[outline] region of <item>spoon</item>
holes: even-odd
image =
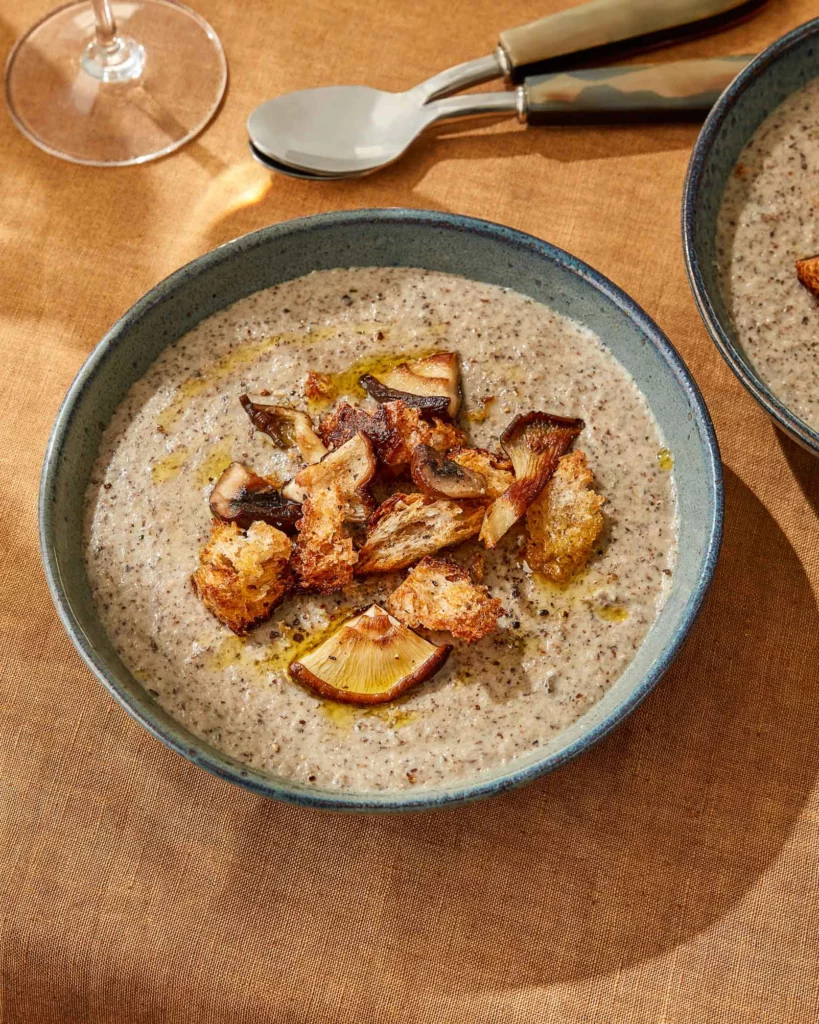
[[[518,74],[524,66],[613,45],[626,39],[654,41],[666,31],[720,16],[748,5],[748,0],[675,0],[674,4],[657,0],[595,0],[518,28],[502,32],[495,53],[451,68],[403,93],[392,93],[361,86],[335,86],[297,91],[266,101],[252,112],[246,125],[254,147],[277,162],[315,174],[345,176],[373,171],[397,159],[418,134],[435,121],[479,114],[516,112],[525,117],[531,110],[519,106],[518,96],[512,94],[481,94],[450,99],[451,107],[428,111],[434,101],[491,79]]]
[[[434,123],[481,115],[516,114],[521,121],[532,124],[688,119],[703,116],[752,57],[741,56],[678,61],[657,65],[631,65],[531,76],[513,91],[455,96],[435,100],[413,110],[408,107],[385,123],[379,147],[370,146],[367,158],[324,161],[306,159],[303,153],[288,150],[287,160],[259,144],[253,136],[250,142],[251,153],[259,162],[277,172],[309,180],[337,180],[371,173],[398,159],[421,132]]]

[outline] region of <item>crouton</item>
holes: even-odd
[[[594,544],[603,527],[603,516],[600,510],[606,499],[592,490],[593,476],[588,467],[585,453],[579,450],[562,457],[552,478],[527,512],[526,521],[529,537],[524,557],[530,568],[556,583],[567,584],[585,565],[592,553]]]
[[[814,256],[796,261],[796,269],[798,278],[802,285],[810,291],[814,296],[819,297],[819,254]]]
[[[447,452],[447,457],[464,468],[472,472],[481,474],[486,480],[486,497],[494,500],[506,491],[514,481],[511,462],[503,457],[486,450],[477,448],[457,447]]]
[[[344,528],[346,505],[345,497],[335,482],[311,492],[305,498],[302,508],[302,516],[296,526],[298,533],[292,564],[301,590],[315,590],[325,593],[341,590],[352,582],[354,569],[358,559],[352,540]]]
[[[246,635],[251,627],[267,619],[276,605],[292,587],[293,577],[289,562],[292,544],[286,535],[274,527],[261,521],[253,522],[244,533],[237,524],[214,521],[209,541],[200,554],[200,565],[192,578],[194,587],[206,608],[237,635]]]
[[[442,453],[465,442],[465,434],[454,425],[435,418],[430,422],[423,419],[419,409],[410,407],[402,401],[392,401],[379,406],[373,413],[352,406],[346,402],[341,402],[330,416],[326,417],[319,426],[319,434],[326,445],[332,449],[339,447],[357,432],[363,432],[372,442],[378,461],[395,476],[409,466],[413,449],[423,443]]]
[[[310,370],[307,374],[304,386],[304,395],[308,400],[322,402],[328,402],[333,398],[336,389],[331,376],[327,374],[320,373]]]
[[[492,598],[486,587],[473,583],[466,569],[450,560],[426,557],[412,569],[406,579],[388,598],[387,607],[393,616],[411,628],[420,626],[435,630],[447,631],[457,638],[474,643],[498,629],[498,617],[504,613],[500,600]]]
[[[479,532],[483,518],[485,506],[480,503],[442,499],[420,493],[393,495],[380,505],[368,524],[366,542],[359,552],[359,574],[397,571],[443,548],[461,543]]]
[[[375,502],[367,487],[376,472],[376,461],[371,443],[363,433],[357,433],[341,446],[329,453],[319,462],[300,471],[291,483],[286,485],[282,492],[288,500],[303,502],[307,496],[325,490],[332,484],[338,488],[344,501],[344,520],[352,522],[363,522],[367,520],[375,508]]]

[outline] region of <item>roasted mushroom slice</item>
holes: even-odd
[[[601,508],[606,499],[592,490],[593,476],[588,467],[585,452],[575,451],[562,457],[553,476],[526,514],[526,521],[529,537],[524,557],[529,567],[554,583],[567,584],[583,568],[593,551],[595,542],[604,525]]]
[[[444,548],[459,544],[478,533],[482,523],[485,505],[475,502],[458,502],[418,493],[406,494],[394,494],[379,506],[368,524],[366,541],[359,553],[358,574],[389,572],[396,571]]]
[[[498,629],[498,618],[504,613],[500,600],[492,597],[486,587],[473,582],[468,571],[462,566],[449,560],[426,557],[410,571],[406,579],[388,598],[387,607],[392,614],[406,625],[450,632],[455,637],[469,643],[477,641]]]
[[[499,497],[514,481],[514,475],[512,471],[512,463],[506,459],[490,451],[478,448],[456,447],[447,452],[447,458],[465,469],[481,476],[485,479],[486,486],[485,497],[492,499]]]
[[[283,488],[283,495],[292,501],[303,502],[307,496],[333,485],[340,491],[345,503],[344,519],[349,522],[366,522],[375,507],[375,503],[367,488],[376,471],[376,461],[372,445],[364,433],[357,433],[340,447],[329,453],[319,462],[300,471],[291,482]]]
[[[796,261],[796,269],[798,278],[801,284],[819,299],[819,254],[811,257],[802,259]]]
[[[237,635],[244,635],[255,625],[269,617],[276,605],[290,590],[293,580],[290,566],[291,542],[283,533],[264,522],[253,522],[246,532],[242,532],[237,524],[214,521],[209,542],[200,554],[200,565],[192,579],[194,587],[206,608]]]
[[[501,436],[501,445],[511,460],[515,474],[515,482],[488,507],[479,537],[487,548],[494,548],[505,534],[525,513],[554,473],[560,458],[568,449],[585,425],[581,419],[571,419],[540,412],[531,412],[515,418]]]
[[[348,703],[368,705],[386,702],[398,696],[414,685],[429,678],[438,671],[447,659],[452,649],[451,645],[437,646],[417,635],[378,606],[374,604],[364,613],[350,620],[315,649],[289,665],[289,672],[295,680],[325,697]]]
[[[381,404],[396,401],[402,401],[406,404],[419,410],[424,415],[448,415],[450,400],[444,395],[414,395],[382,384],[374,375],[366,374],[359,379],[359,384],[371,397]]]
[[[286,406],[265,404],[252,401],[246,393],[240,396],[240,402],[257,430],[266,434],[280,448],[298,447],[300,453],[305,462],[312,464],[317,463],[326,454],[327,449],[314,430],[310,418],[305,412]]]
[[[487,494],[487,482],[484,476],[460,465],[428,445],[420,444],[413,450],[410,465],[411,476],[414,483],[422,492],[440,497],[459,499],[481,498]]]
[[[292,532],[301,513],[300,505],[284,498],[271,483],[240,462],[233,462],[224,471],[217,481],[210,495],[209,503],[212,514],[224,522],[233,522],[245,530],[255,521],[262,521],[279,529]]]
[[[460,374],[457,354],[453,352],[441,352],[416,361],[402,364],[389,371],[377,374],[368,374],[361,377],[359,383],[377,402],[382,403],[400,400],[429,414],[446,415],[453,419],[457,416],[461,402]]]

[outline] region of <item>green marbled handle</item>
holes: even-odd
[[[585,3],[521,27],[504,31],[500,37],[500,45],[514,68],[635,38],[662,32],[721,15],[746,4],[748,0],[592,0]]]
[[[575,120],[601,122],[628,120],[688,118],[702,116],[712,107],[721,93],[750,60],[750,56],[686,60],[657,65],[623,66],[591,69],[529,77],[523,83],[527,121],[532,124]]]

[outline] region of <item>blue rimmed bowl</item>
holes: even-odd
[[[786,406],[760,378],[738,341],[733,323],[720,290],[717,273],[717,220],[726,184],[743,150],[761,123],[787,98],[819,75],[819,22],[817,18],[797,28],[775,42],[750,63],[729,86],[713,108],[703,126],[691,157],[684,190],[682,213],[683,244],[690,284],[701,316],[722,356],[740,380],[784,432],[808,450],[819,456],[819,434]]]
[[[453,805],[503,791],[556,768],[599,740],[646,696],[673,660],[693,622],[712,579],[721,539],[723,500],[719,451],[708,413],[691,374],[655,323],[621,290],[581,261],[539,239],[489,222],[427,211],[395,209],[332,213],[274,225],[235,240],[185,266],[147,293],[104,337],[78,373],[59,412],[46,453],[40,491],[40,528],[42,555],[52,595],[61,618],[81,656],[110,693],[158,739],[199,766],[259,794],[306,805],[337,809],[392,811]],[[577,320],[599,334],[643,390],[675,459],[674,474],[679,500],[679,561],[669,598],[632,663],[599,703],[544,747],[506,767],[445,788],[405,792],[368,793],[323,791],[255,770],[221,753],[171,718],[124,666],[95,613],[83,559],[82,532],[84,494],[105,426],[130,386],[162,351],[201,320],[253,292],[318,269],[370,265],[421,267],[509,287]]]

